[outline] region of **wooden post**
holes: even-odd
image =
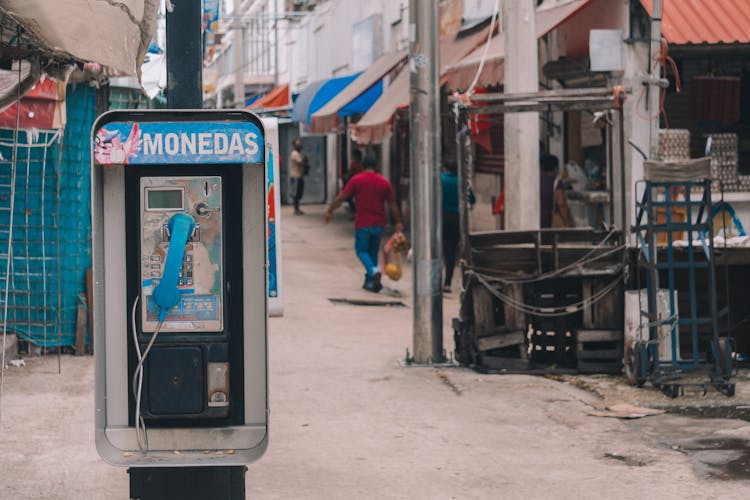
[[[91,269],[87,269],[86,274],[86,294],[87,316],[88,332],[90,332],[90,351],[92,355],[94,352],[93,317],[93,274]]]
[[[528,358],[526,347],[523,337],[526,330],[526,322],[524,312],[520,311],[516,308],[512,307],[507,304],[504,304],[505,323],[508,330],[516,330],[522,332],[521,342],[518,344],[520,357],[524,360]],[[523,284],[513,284],[506,288],[507,295],[517,303],[524,303],[523,288]]]
[[[474,330],[476,338],[492,334],[495,327],[494,316],[494,307],[493,298],[490,292],[482,284],[477,284],[471,288],[472,292],[472,297],[474,321]]]
[[[76,340],[75,355],[78,356],[85,354],[85,342],[87,318],[87,308],[82,296],[79,296],[79,302],[77,307],[76,326]]]

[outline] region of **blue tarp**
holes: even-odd
[[[96,115],[96,89],[86,86],[68,87],[67,98],[67,121],[61,150],[59,140],[47,147],[41,146],[52,138],[52,132],[20,130],[17,151],[13,221],[13,263],[10,274],[8,305],[8,330],[39,346],[71,346],[75,344],[76,318],[79,303],[85,299],[85,272],[91,266],[90,233],[90,130]],[[0,285],[5,288],[8,240],[10,233],[10,216],[9,203],[13,131],[3,128],[0,132],[0,268]]]
[[[292,117],[293,121],[297,122],[310,123],[310,116],[325,105],[360,75],[358,73],[353,75],[314,82],[307,86],[299,95],[293,104]],[[361,114],[367,111],[381,95],[383,87],[381,80],[339,111],[338,116],[343,117]]]

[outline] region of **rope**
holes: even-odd
[[[476,86],[484,66],[490,43],[492,39],[496,20],[499,16],[500,6],[500,0],[496,0],[495,7],[493,11],[488,37],[483,50],[481,59],[475,75],[468,89],[464,94],[466,97],[473,95]]]
[[[470,270],[466,271],[473,276],[497,298],[514,309],[530,315],[541,317],[557,317],[566,316],[580,312],[587,306],[593,305],[602,299],[615,289],[615,288],[624,278],[624,273],[622,273],[615,278],[604,288],[589,298],[566,306],[559,306],[544,308],[525,304],[514,299],[501,292],[487,280],[488,277]]]
[[[499,281],[508,284],[522,284],[538,282],[555,277],[572,269],[586,265],[618,252],[625,248],[624,244],[619,245],[603,253],[592,257],[594,253],[598,249],[602,248],[609,239],[616,231],[616,229],[612,229],[601,242],[597,243],[590,251],[579,259],[559,269],[545,273],[533,278],[521,279],[515,279],[495,278]]]

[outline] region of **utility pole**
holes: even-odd
[[[414,361],[418,363],[443,362],[443,350],[442,291],[441,287],[442,267],[441,235],[442,229],[440,167],[439,76],[438,39],[438,6],[436,0],[410,0],[409,7],[410,132],[411,204],[411,234],[412,238],[414,287],[413,296],[413,339]]]
[[[176,109],[202,109],[202,71],[203,61],[202,38],[202,0],[181,0],[173,2],[172,10],[167,9],[166,18],[167,74],[167,91],[166,95],[169,107]]]
[[[245,100],[244,71],[245,60],[244,25],[240,19],[236,19],[233,23],[233,39],[232,44],[234,68],[234,84],[233,88],[234,100],[234,107],[238,109],[243,109]],[[241,8],[242,0],[234,0],[234,15],[239,15]]]
[[[505,113],[504,123],[505,155],[505,227],[510,230],[529,230],[538,229],[540,224],[540,215],[539,116],[538,112],[525,112],[521,113]],[[537,92],[539,88],[538,61],[538,42],[536,32],[536,0],[504,0],[503,5],[503,14],[502,18],[506,52],[504,65],[505,69],[504,85],[506,94],[516,93]]]
[[[650,78],[650,84],[648,88],[648,111],[652,118],[649,123],[650,128],[649,147],[649,160],[659,160],[659,136],[660,114],[660,97],[661,89],[658,83],[661,78],[661,65],[654,63],[654,59],[661,51],[661,32],[662,0],[653,0],[653,7],[651,21],[649,70]]]

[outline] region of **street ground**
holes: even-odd
[[[745,371],[738,376],[737,394],[732,400],[714,391],[704,396],[694,391],[672,401],[653,389],[628,388],[620,377],[597,376],[553,378],[518,375],[484,375],[465,368],[404,367],[401,362],[411,344],[410,272],[397,283],[384,283],[402,292],[403,298],[377,296],[361,290],[363,273],[353,251],[352,224],[342,208],[329,226],[322,225],[323,206],[305,207],[306,215],[295,216],[284,206],[282,221],[285,317],[269,319],[270,443],[266,455],[248,468],[247,499],[349,499],[358,498],[455,499],[747,498],[750,479],[750,379]],[[27,357],[25,366],[7,368],[0,425],[0,499],[128,498],[127,471],[107,465],[97,456],[93,440],[93,358],[62,356],[62,373],[58,375],[58,357]],[[629,420],[591,416],[587,413],[620,403],[667,408],[670,413]],[[444,345],[449,352],[454,348],[449,320],[458,310],[458,295],[455,291],[444,303]],[[402,301],[405,307],[350,305],[329,299]]]

